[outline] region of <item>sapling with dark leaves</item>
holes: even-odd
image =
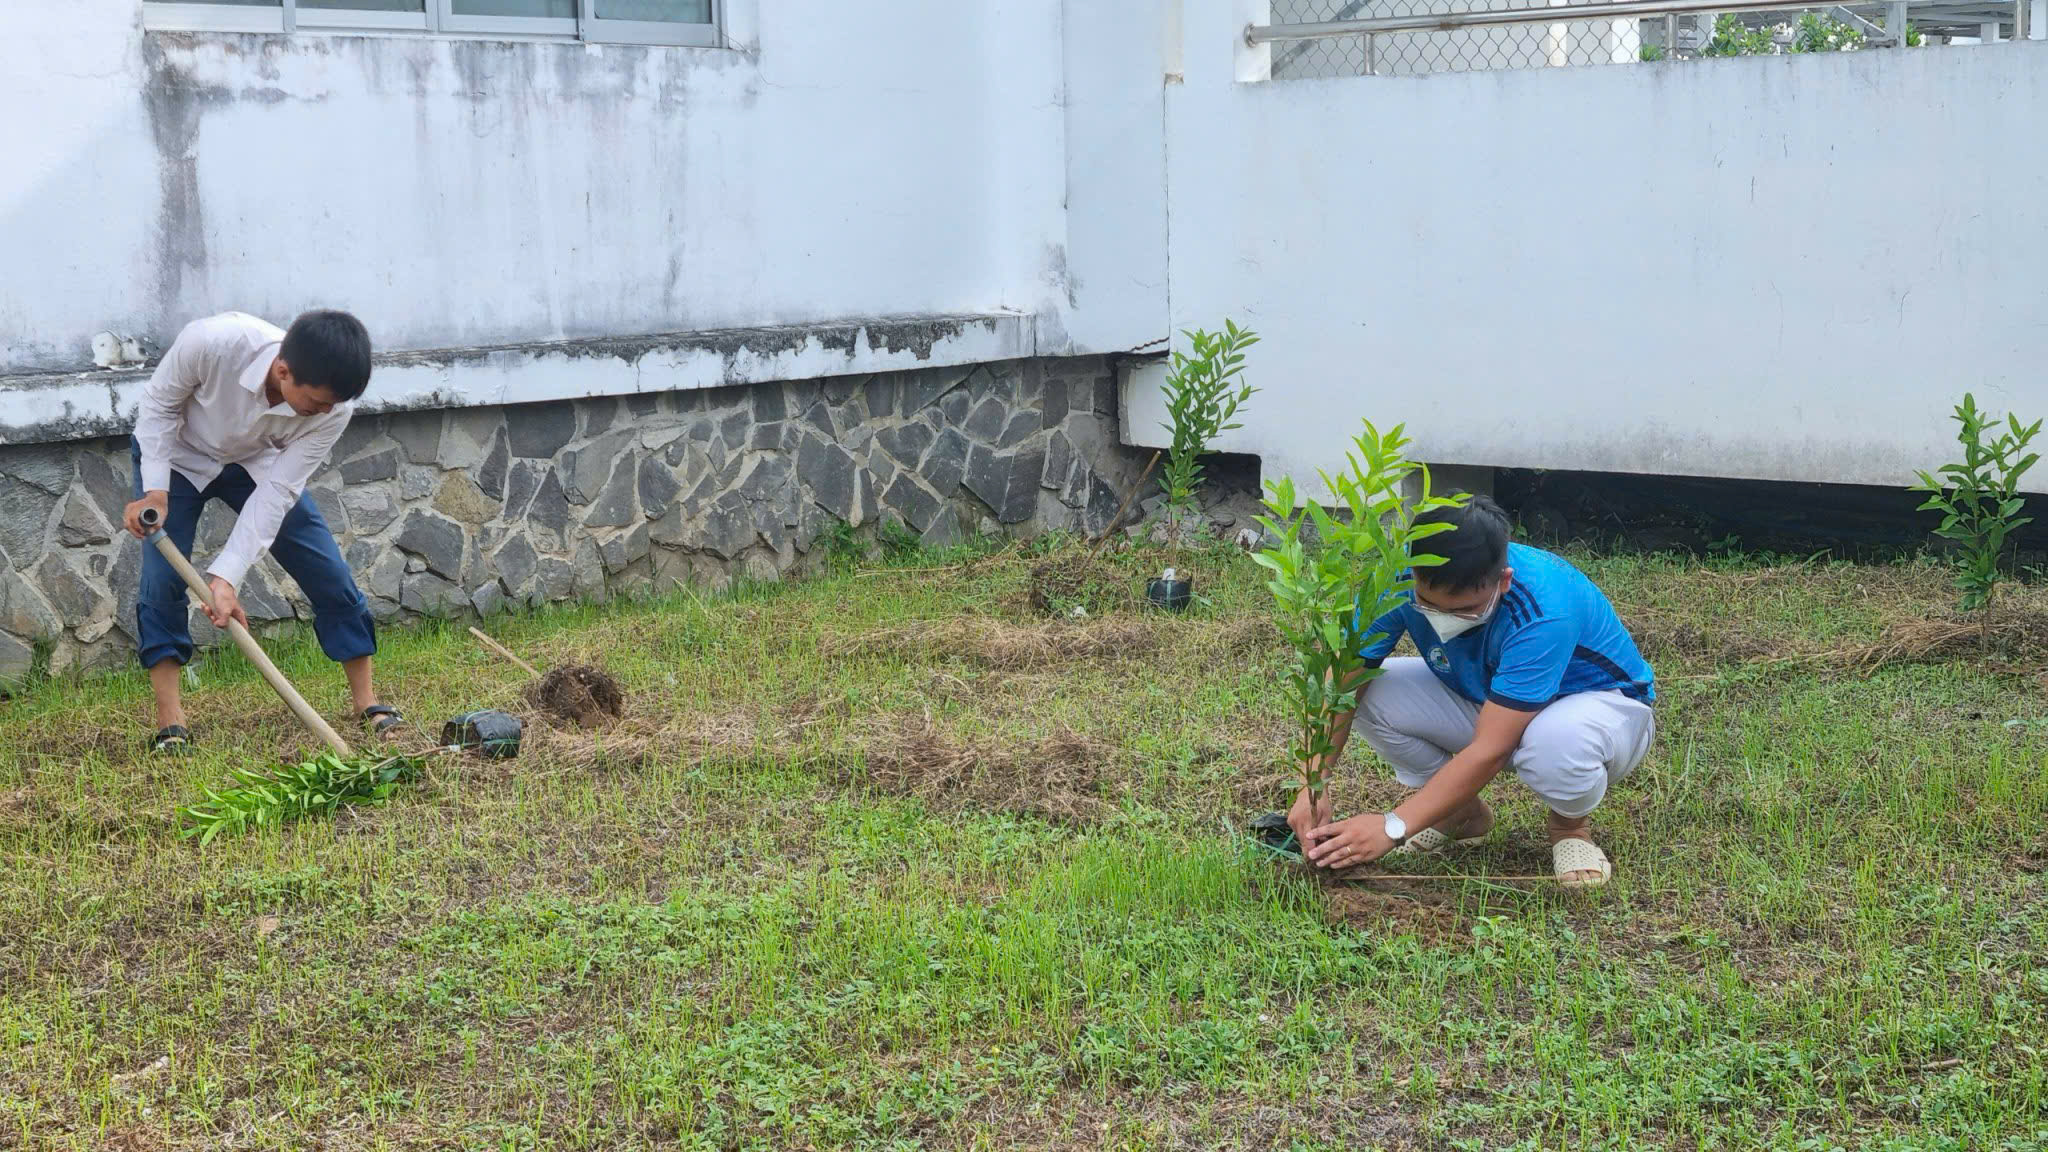
[[[2027,449],[2043,428],[2041,419],[2027,425],[2009,413],[2003,421],[1977,408],[1973,395],[1967,393],[1954,412],[1964,459],[1944,465],[1937,475],[1922,471],[1910,491],[1929,494],[1919,510],[1943,513],[1935,534],[1960,544],[1956,578],[1962,611],[1984,611],[1986,628],[2000,573],[2000,562],[2012,536],[2033,519],[2022,514],[2026,503],[2017,485],[2040,457]]]
[[[1418,514],[1460,504],[1465,497],[1434,495],[1427,467],[1406,457],[1409,442],[1400,424],[1383,433],[1367,420],[1341,473],[1319,472],[1338,512],[1334,514],[1312,499],[1297,509],[1297,489],[1287,476],[1267,483],[1266,515],[1259,518],[1270,542],[1253,557],[1272,574],[1266,586],[1275,597],[1278,627],[1293,652],[1282,686],[1297,731],[1289,752],[1302,769],[1304,786],[1320,811],[1338,721],[1356,708],[1360,693],[1378,673],[1361,654],[1384,635],[1370,631],[1372,624],[1414,588],[1414,570],[1443,564],[1442,557],[1411,553],[1414,545],[1454,526],[1415,523]],[[1415,500],[1403,500],[1401,487],[1412,476],[1420,481]]]

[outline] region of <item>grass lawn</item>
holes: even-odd
[[[870,570],[771,588],[498,620],[493,631],[533,663],[602,662],[631,693],[624,721],[592,734],[533,724],[516,762],[440,761],[387,805],[199,847],[179,836],[173,809],[246,767],[313,752],[257,675],[230,650],[203,659],[188,701],[201,749],[182,761],[146,757],[147,686],[138,674],[45,686],[0,710],[0,1148],[1641,1148],[2048,1148],[2048,687],[2024,658],[1882,659],[1886,624],[1940,616],[1952,591],[1933,566],[1768,566],[1576,555],[1635,624],[1663,683],[1656,750],[1595,818],[1618,875],[1604,894],[1571,897],[1548,884],[1461,878],[1331,888],[1257,858],[1221,828],[1281,802],[1285,737],[1274,679],[1281,660],[1256,567],[1220,554],[1192,564],[1210,601],[1174,620],[1100,602],[1088,622],[1045,624],[1026,603],[1032,559],[1009,552],[938,570]],[[453,628],[387,634],[381,680],[426,736],[466,707],[521,709],[522,675]],[[1539,809],[1511,778],[1500,780],[1501,827],[1486,846],[1431,868],[1481,876],[1548,872]],[[331,716],[346,703],[338,673],[298,637],[272,645],[283,666]],[[1346,812],[1396,794],[1356,740],[1337,797]],[[2013,591],[2010,610],[2048,621],[2048,589]],[[1133,585],[1160,562],[1143,554],[1113,560]]]

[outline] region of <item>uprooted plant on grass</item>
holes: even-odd
[[[1337,718],[1355,708],[1359,694],[1379,670],[1368,667],[1362,652],[1384,636],[1371,631],[1373,623],[1413,588],[1412,569],[1442,564],[1440,556],[1410,555],[1411,545],[1449,529],[1451,525],[1414,523],[1420,513],[1459,504],[1462,498],[1433,495],[1427,467],[1406,457],[1407,440],[1402,424],[1382,433],[1368,420],[1347,456],[1348,468],[1335,475],[1320,473],[1340,512],[1334,515],[1314,500],[1298,511],[1296,486],[1286,476],[1268,483],[1267,515],[1258,518],[1273,543],[1253,555],[1273,575],[1266,585],[1276,600],[1278,626],[1294,657],[1284,676],[1283,691],[1298,732],[1289,751],[1304,773],[1302,783],[1320,805]],[[1410,476],[1419,476],[1421,491],[1414,502],[1403,501],[1400,488]],[[1316,540],[1311,544],[1306,529],[1312,526]]]
[[[1962,611],[1983,611],[1987,628],[2004,552],[2014,532],[2033,521],[2022,513],[2026,503],[2017,485],[2040,457],[2026,450],[2044,426],[2040,419],[2027,426],[2011,413],[2002,421],[1976,407],[1973,395],[1967,393],[1954,412],[1964,459],[1941,466],[1938,477],[1923,470],[1909,491],[1929,494],[1919,510],[1942,512],[1942,520],[1934,534],[1961,544],[1956,580]]]
[[[238,769],[233,772],[238,784],[219,791],[206,789],[207,801],[177,810],[184,823],[183,836],[198,836],[202,846],[224,834],[277,825],[333,811],[347,805],[382,803],[399,785],[417,779],[424,761],[412,756],[364,753],[345,759],[331,752],[313,760],[284,766],[265,772]]]

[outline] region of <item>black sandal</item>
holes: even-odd
[[[175,755],[183,753],[192,746],[189,731],[182,725],[170,725],[159,730],[154,737],[152,751],[159,754]]]
[[[390,706],[381,703],[369,706],[361,712],[360,718],[369,723],[373,734],[381,738],[388,736],[406,724],[405,719],[399,711]]]

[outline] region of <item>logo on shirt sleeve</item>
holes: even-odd
[[[1425,656],[1430,667],[1439,674],[1448,675],[1451,671],[1451,663],[1445,648],[1441,645],[1433,645]]]

